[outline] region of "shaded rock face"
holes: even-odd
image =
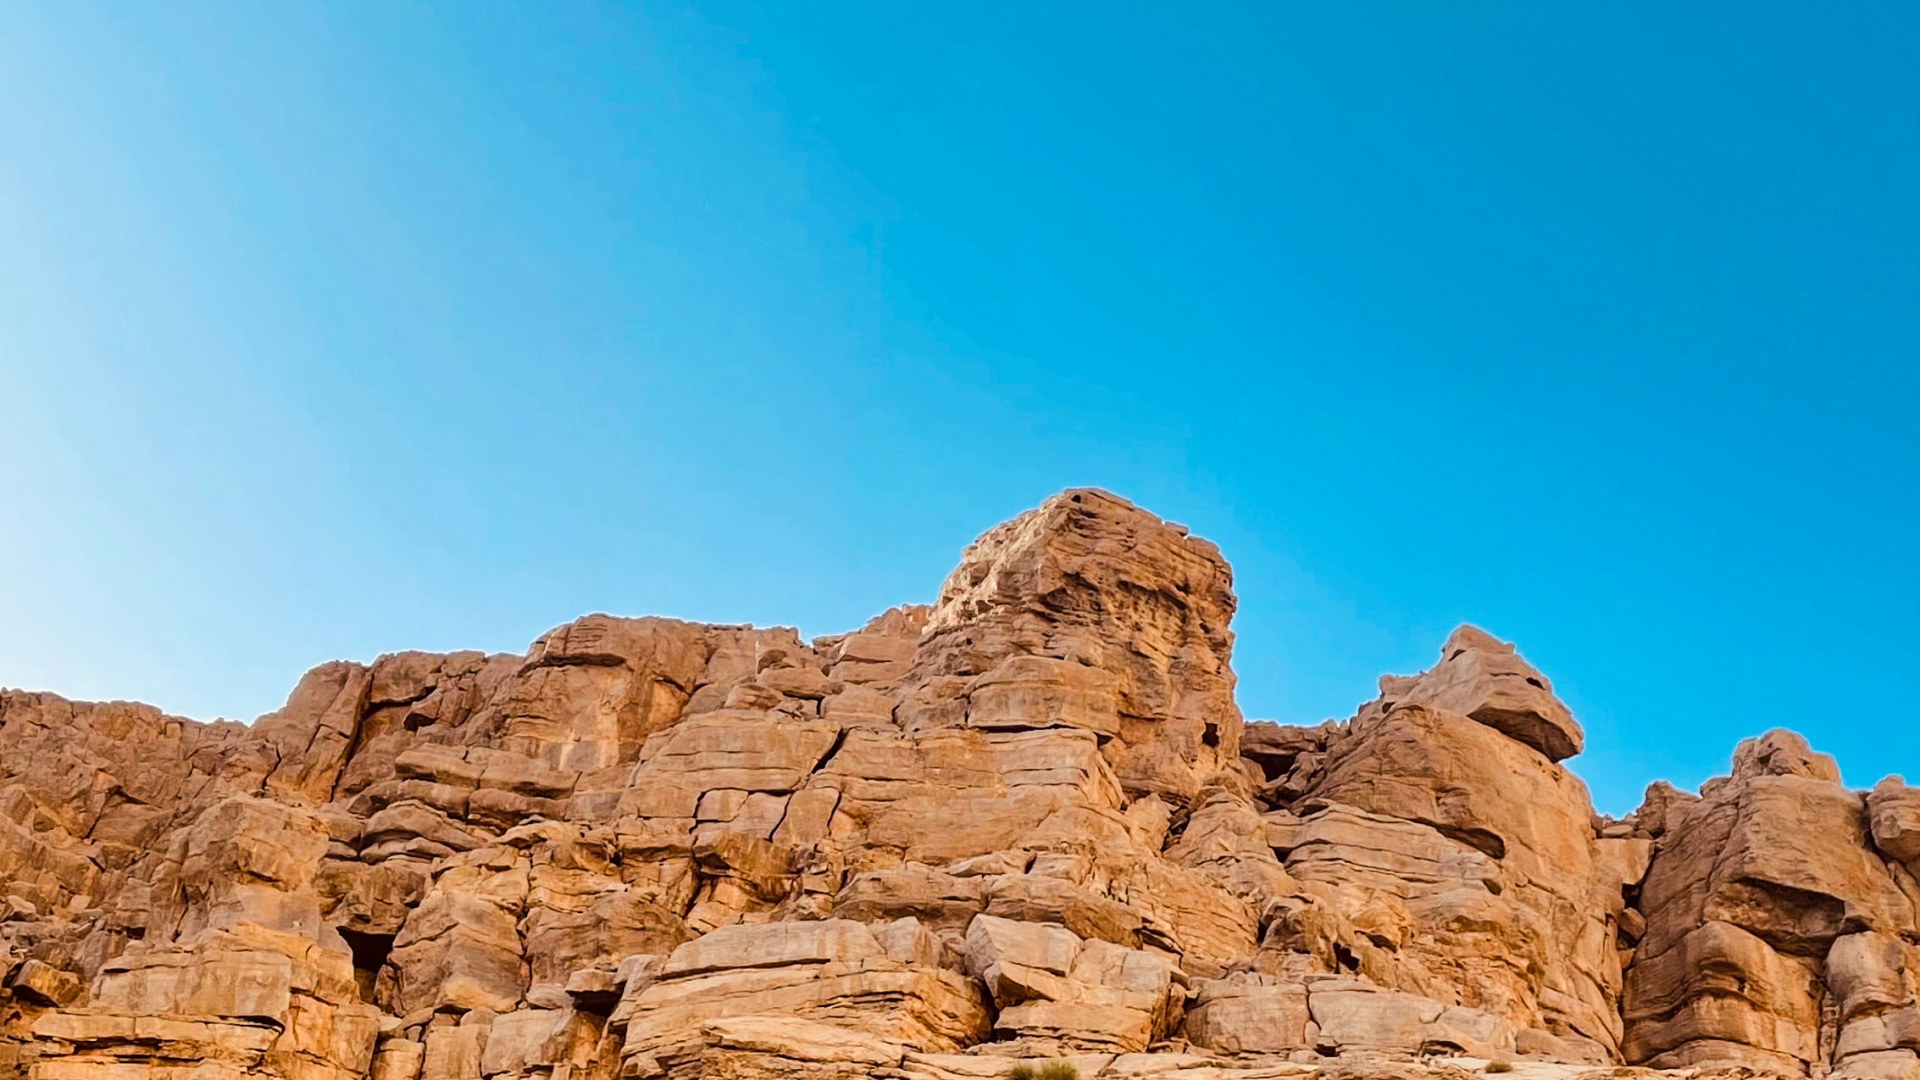
[[[592,615],[542,635],[523,656],[406,653],[315,668],[277,711],[249,725],[194,723],[139,705],[0,691],[0,1075],[50,1080],[763,1078],[957,1080],[1064,1062],[1084,1077],[1441,1077],[1501,1059],[1542,1080],[1644,1065],[1686,1076],[1919,1078],[1920,794],[1892,777],[1865,794],[1844,788],[1831,761],[1782,731],[1740,745],[1731,774],[1690,795],[1659,783],[1627,821],[1599,819],[1564,760],[1580,751],[1582,732],[1545,677],[1503,641],[1463,626],[1426,673],[1381,679],[1379,696],[1348,720],[1303,727],[1244,722],[1233,700],[1231,571],[1213,546],[1103,491],[1061,494],[976,540],[930,606],[899,607],[846,634],[804,641],[795,631]]]

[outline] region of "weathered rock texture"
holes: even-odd
[[[544,635],[522,656],[403,654],[315,668],[280,710],[250,725],[185,721],[144,705],[73,703],[45,693],[0,693],[0,1075],[53,1080],[480,1080],[983,1078],[1062,1060],[1085,1078],[1445,1077],[1500,1061],[1522,1080],[1606,1075],[1632,1064],[1693,1076],[1919,1078],[1920,794],[1892,777],[1865,794],[1843,788],[1832,762],[1784,731],[1741,744],[1731,773],[1691,795],[1657,783],[1627,821],[1596,818],[1583,785],[1559,763],[1581,749],[1581,730],[1544,677],[1498,639],[1463,626],[1425,674],[1382,678],[1379,696],[1348,721],[1301,728],[1243,721],[1233,699],[1231,571],[1213,546],[1104,492],[1072,490],[979,538],[929,607],[896,608],[850,634],[804,642],[794,631],[592,615]]]

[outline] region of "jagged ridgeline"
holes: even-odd
[[[1613,1075],[1625,1063],[1691,1076],[1920,1078],[1920,1011],[1914,993],[1920,795],[1893,779],[1865,794],[1844,789],[1832,761],[1783,731],[1741,744],[1729,775],[1690,795],[1658,783],[1628,820],[1596,818],[1584,785],[1558,762],[1580,751],[1582,732],[1547,680],[1498,639],[1463,626],[1425,674],[1381,679],[1380,696],[1347,721],[1303,728],[1244,722],[1233,699],[1231,571],[1214,546],[1109,494],[1068,491],[976,540],[930,606],[898,607],[853,633],[803,642],[794,631],[593,615],[546,633],[523,656],[408,653],[315,668],[281,709],[251,725],[184,721],[140,704],[77,704],[43,692],[0,695],[0,1075],[53,1080],[612,1080],[618,1078],[981,1080],[1005,1076],[1366,1080],[1506,1072],[1527,1080]]]

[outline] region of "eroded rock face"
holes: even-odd
[[[1511,1058],[1534,1080],[1570,1080],[1623,1064],[1679,1069],[1673,1076],[1920,1078],[1916,969],[1920,796],[1892,777],[1864,795],[1843,788],[1831,761],[1785,732],[1742,743],[1731,774],[1690,795],[1659,784],[1628,821],[1596,819],[1584,787],[1560,762],[1580,751],[1581,730],[1542,674],[1484,631],[1462,626],[1425,674],[1382,678],[1379,697],[1349,720],[1302,727],[1243,722],[1233,700],[1231,571],[1213,546],[1103,491],[1066,492],[975,541],[930,606],[899,607],[842,636],[591,615],[542,635],[524,655],[406,653],[314,668],[280,709],[250,725],[193,723],[144,706],[0,691],[0,1075],[53,1080],[483,1080],[854,1080],[977,1080],[1062,1063],[1084,1076],[1240,1080],[1441,1077]]]
[[[1544,680],[1508,646],[1469,626],[1451,635],[1435,668],[1417,677],[1381,679],[1381,696],[1339,729],[1317,733],[1311,750],[1297,752],[1285,778],[1261,789],[1276,806],[1274,840],[1290,875],[1311,887],[1269,926],[1261,962],[1264,971],[1362,975],[1371,983],[1492,1016],[1512,1031],[1539,1031],[1592,1060],[1617,1059],[1622,1031],[1618,1002],[1622,979],[1616,943],[1624,905],[1620,869],[1600,857],[1588,791],[1556,761],[1579,746],[1580,732]]]
[[[1875,850],[1868,799],[1841,786],[1832,759],[1815,753],[1795,734],[1779,731],[1740,744],[1732,776],[1707,783],[1700,799],[1665,808],[1665,837],[1653,857],[1641,900],[1647,927],[1627,974],[1627,1053],[1632,1060],[1674,1065],[1729,1058],[1792,1074],[1834,1065],[1844,1067],[1858,1055],[1915,1050],[1913,999],[1905,990],[1907,954],[1900,942],[1915,935],[1915,896],[1910,873]]]
[[[899,718],[908,731],[955,724],[979,727],[1072,727],[1096,732],[1115,774],[1130,795],[1152,794],[1189,804],[1217,771],[1237,771],[1242,719],[1234,702],[1229,623],[1235,607],[1230,569],[1215,546],[1102,491],[1080,490],[1066,493],[984,535],[969,547],[941,589],[914,657]]]

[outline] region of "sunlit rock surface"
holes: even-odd
[[[1866,793],[1844,789],[1832,762],[1786,731],[1741,743],[1730,774],[1689,794],[1659,783],[1626,821],[1596,817],[1584,785],[1560,763],[1581,750],[1582,731],[1543,675],[1496,637],[1462,626],[1424,674],[1382,678],[1378,697],[1346,721],[1298,727],[1244,722],[1233,700],[1231,570],[1214,546],[1105,492],[1078,489],[989,531],[965,551],[932,605],[894,608],[853,633],[804,641],[794,631],[591,615],[547,633],[522,656],[406,653],[313,669],[279,710],[250,725],[185,721],[144,705],[74,703],[46,693],[0,692],[0,1075],[52,1080],[609,1080],[620,1078],[976,1080],[1050,1066],[1089,1078],[1379,1080],[1503,1073],[1525,1080],[1642,1075],[1920,1080],[1920,794],[1892,776]]]

